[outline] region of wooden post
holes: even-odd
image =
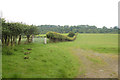
[[[47,39],[48,38],[44,37],[44,44],[47,44]]]

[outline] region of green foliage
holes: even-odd
[[[48,38],[54,42],[59,41],[72,41],[76,39],[77,34],[72,37],[69,37],[65,35],[60,34],[60,33],[53,32],[49,32],[46,34],[47,38]]]
[[[36,26],[34,25],[28,25],[21,23],[17,22],[13,22],[9,23],[11,22],[6,22],[5,19],[2,19],[2,44],[5,45],[10,46],[8,45],[13,45],[17,43],[16,40],[17,42],[17,37],[19,36],[18,44],[20,44],[21,40],[22,37],[20,37],[26,35],[27,37],[28,42],[31,40],[29,40],[31,36],[31,35],[35,35],[38,34],[38,30]]]
[[[38,33],[37,29],[38,30],[36,26],[32,25],[24,25],[25,27],[24,33],[25,35],[29,35],[36,34],[34,35],[38,34]]]
[[[71,37],[72,37],[76,34],[73,32],[69,32],[68,36]]]
[[[14,52],[12,48],[8,47],[3,47],[2,50],[2,54],[5,55],[10,55],[14,54]]]
[[[114,28],[114,26],[110,28],[105,27],[104,25],[103,28],[97,28],[96,26],[84,25],[76,25],[72,26],[66,25],[62,26],[58,25],[40,25],[39,24],[38,29],[41,34],[45,34],[50,31],[61,33],[69,33],[71,31],[75,33],[78,33],[76,32],[81,33],[118,33],[118,28],[116,25]]]

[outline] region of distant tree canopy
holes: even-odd
[[[109,28],[108,28],[104,26],[102,28],[98,28],[95,26],[83,25],[71,26],[67,25],[63,26],[57,25],[39,25],[38,28],[39,28],[39,32],[42,34],[44,34],[50,31],[52,31],[60,33],[69,33],[71,31],[75,33],[78,33],[76,32],[81,33],[118,33],[118,27],[117,26]]]

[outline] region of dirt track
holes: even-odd
[[[110,54],[96,53],[92,51],[87,51],[80,49],[76,49],[75,51],[74,49],[75,55],[79,57],[81,64],[82,62],[82,67],[80,67],[79,74],[77,77],[78,78],[117,78],[118,76],[118,55]]]

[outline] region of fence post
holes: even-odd
[[[48,38],[44,37],[44,44],[47,44],[47,39]]]

